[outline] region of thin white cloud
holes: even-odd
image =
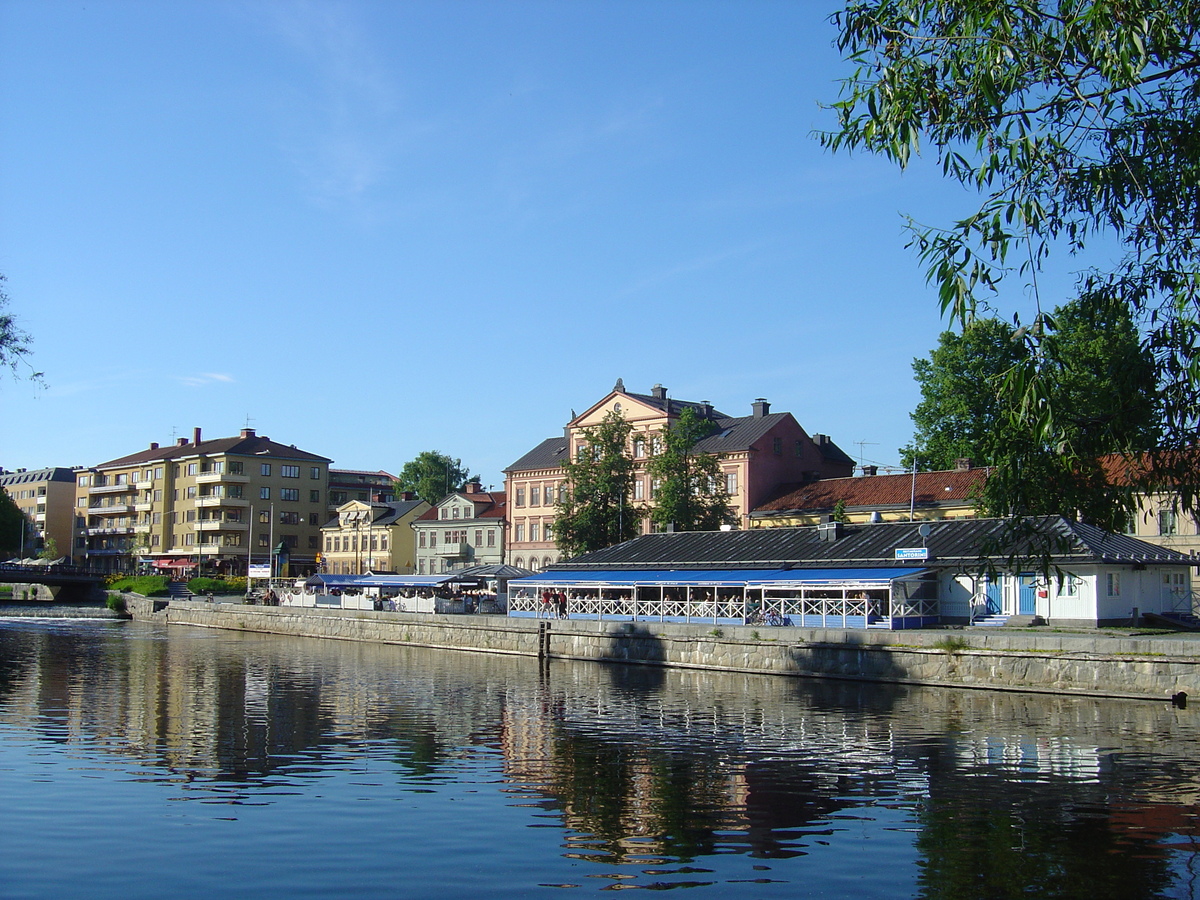
[[[215,383],[234,383],[235,379],[229,375],[221,373],[197,373],[199,374],[173,376],[174,380],[183,385],[189,387],[201,387]]]

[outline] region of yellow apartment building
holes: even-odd
[[[25,523],[19,546],[14,548],[18,556],[25,558],[34,557],[44,550],[51,549],[56,558],[71,556],[74,539],[74,470],[63,467],[50,467],[35,470],[19,469],[12,471],[0,470],[0,486],[15,503],[25,517]]]

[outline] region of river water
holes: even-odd
[[[2,620],[0,632],[0,898],[541,897],[631,889],[675,889],[713,898],[878,897],[995,898],[1018,897],[1142,898],[1200,896],[1200,706],[876,685],[556,662],[463,653],[116,622]]]

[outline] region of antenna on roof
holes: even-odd
[[[173,444],[177,437],[177,428],[174,424],[171,427],[171,440]]]
[[[865,455],[864,448],[868,445],[874,446],[878,445],[878,442],[871,442],[864,440],[852,442],[858,445],[860,449],[859,462],[861,467],[865,461]]]
[[[254,420],[250,416],[247,412],[243,428],[250,428]]]

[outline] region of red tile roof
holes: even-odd
[[[750,515],[757,516],[784,513],[831,511],[840,500],[848,510],[912,505],[922,508],[950,503],[961,504],[970,503],[988,477],[990,468],[980,468],[931,472],[913,474],[880,475],[827,479],[786,487],[779,497],[755,509]]]

